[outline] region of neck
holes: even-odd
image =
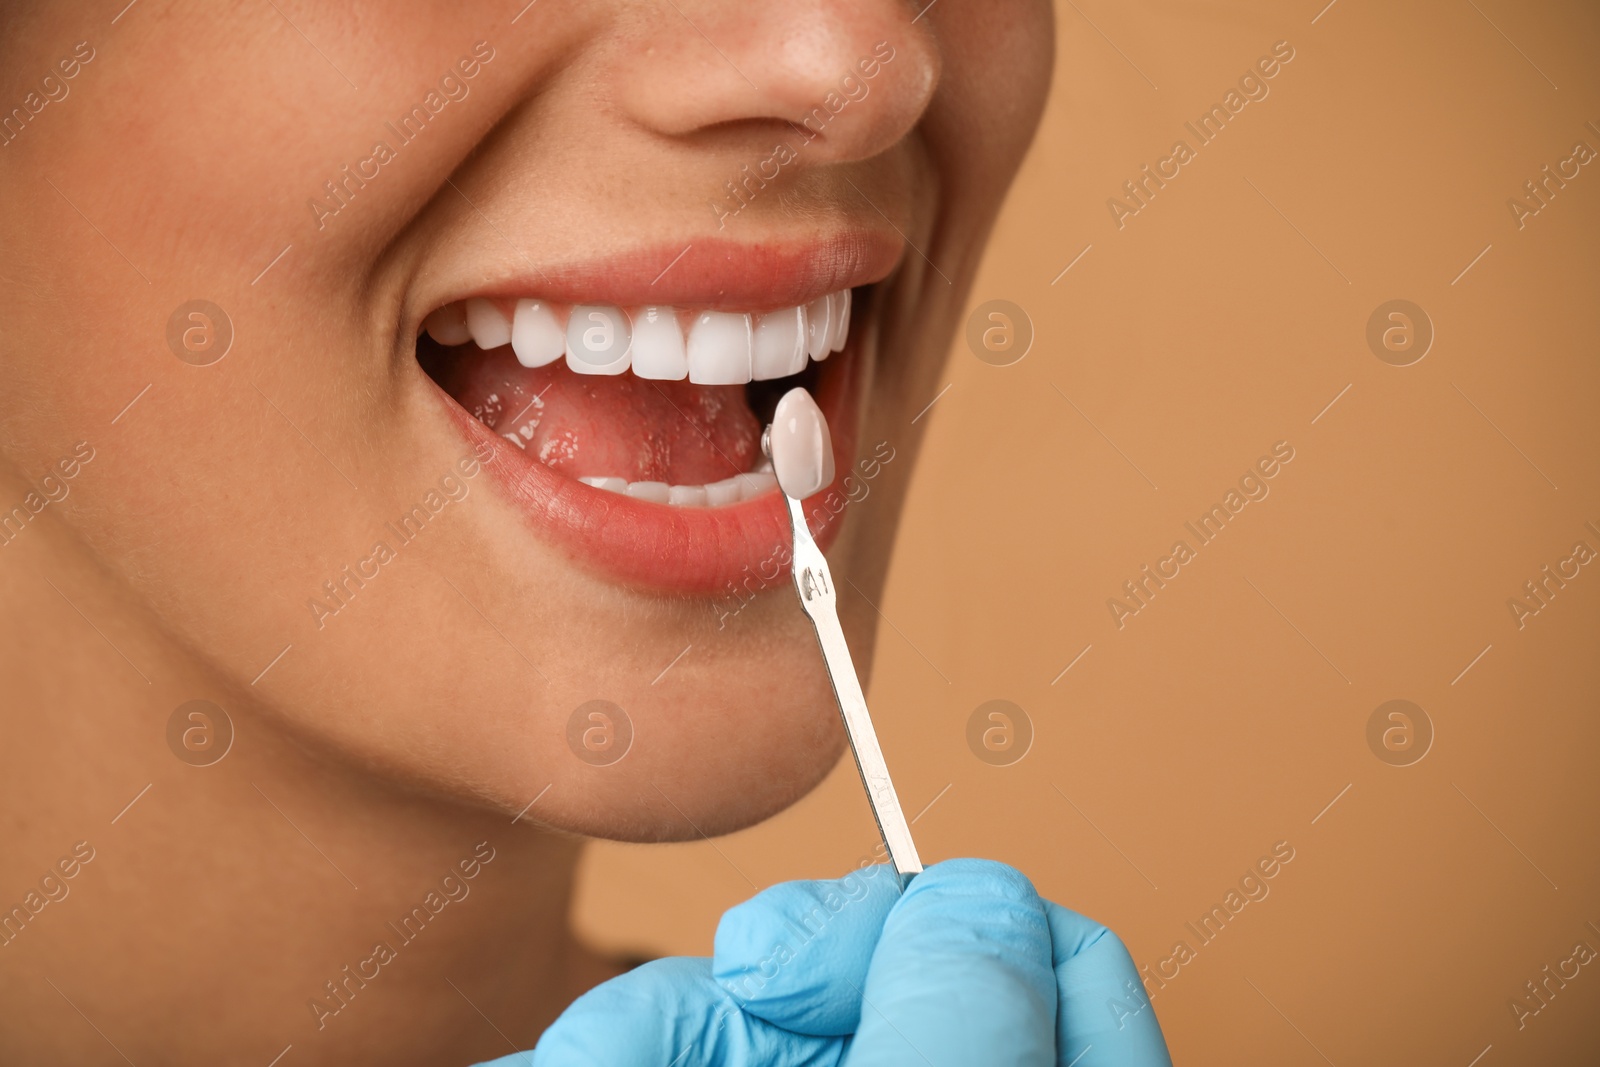
[[[413,792],[305,748],[124,606],[110,580],[48,547],[15,544],[0,549],[0,673],[6,687],[0,758],[0,804],[8,817],[0,859],[0,978],[16,1008],[0,1047],[5,1062],[99,1062],[115,1048],[135,1063],[271,1062],[289,1045],[284,1067],[347,1062],[463,1063],[529,1047],[570,999],[611,972],[571,940],[566,919],[579,844],[504,816]],[[207,765],[204,742],[217,723],[183,717],[169,733],[174,710],[197,697],[226,708],[235,734],[225,756]]]

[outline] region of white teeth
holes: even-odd
[[[566,347],[565,329],[550,306],[544,302],[528,299],[520,299],[516,302],[509,340],[520,364],[530,368],[548,365],[564,355]]]
[[[707,505],[713,507],[717,507],[739,502],[742,498],[742,485],[735,477],[706,485]]]
[[[669,487],[667,502],[672,505],[681,506],[706,506],[708,499],[707,487],[701,485],[685,486],[675,485]]]
[[[807,353],[810,358],[818,361],[825,360],[831,351],[830,344],[832,333],[834,303],[827,295],[814,300],[806,309],[807,321]]]
[[[511,339],[511,320],[493,302],[482,298],[472,298],[465,302],[465,318],[467,327],[473,341],[480,348],[486,350],[497,348],[509,343]]]
[[[452,346],[464,344],[471,337],[464,317],[462,304],[457,302],[440,307],[431,313],[424,319],[423,326],[427,333],[441,345]]]
[[[804,307],[797,307],[762,315],[755,328],[753,342],[752,371],[754,380],[770,380],[798,373],[804,369],[807,361],[806,338],[806,311]]]
[[[628,496],[656,503],[668,503],[670,491],[668,484],[661,482],[642,481],[628,484],[626,490]]]
[[[566,360],[568,368],[579,374],[608,375],[619,374],[628,369],[631,330],[627,317],[617,307],[606,305],[579,305],[572,309],[566,332]]]
[[[842,350],[847,340],[852,299],[852,291],[847,289],[830,295],[828,299],[833,312],[833,320],[830,327],[830,349],[836,352]]]
[[[697,384],[743,384],[751,381],[752,335],[752,315],[707,310],[696,317],[689,331],[687,346],[688,376],[690,381]]]
[[[809,304],[757,314],[706,310],[694,314],[687,331],[682,326],[678,309],[666,306],[644,306],[629,314],[612,305],[578,305],[570,310],[533,298],[518,299],[509,313],[502,302],[476,296],[439,307],[423,319],[422,328],[441,345],[456,346],[471,341],[485,351],[510,345],[521,365],[532,368],[546,366],[565,356],[568,368],[579,374],[616,375],[632,369],[637,377],[656,380],[684,380],[707,385],[735,384],[786,377],[802,372],[808,359],[820,361],[844,347],[848,337],[852,299],[851,290],[842,290],[819,297]]]
[[[646,307],[640,309],[633,317],[632,364],[633,373],[640,378],[660,380],[683,380],[689,373],[684,336],[675,309],[668,307]]]
[[[777,488],[777,481],[775,475],[770,471],[763,470],[736,475],[733,480],[740,482],[742,500],[748,500]]]
[[[628,482],[620,477],[582,476],[578,480],[589,486],[650,502],[682,507],[719,507],[735,504],[767,494],[777,488],[777,481],[771,470],[763,468],[704,485],[670,485],[657,481]]]

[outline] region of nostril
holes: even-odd
[[[859,0],[846,4],[814,0],[773,5],[720,5],[709,11],[689,5],[666,13],[648,29],[651,47],[630,52],[627,67],[614,70],[610,85],[621,110],[656,133],[680,137],[716,129],[725,134],[742,126],[763,133],[763,151],[771,149],[764,136],[777,127],[792,146],[823,162],[870,158],[901,139],[920,120],[938,84],[941,60],[927,20],[916,20],[910,6],[900,0]]]

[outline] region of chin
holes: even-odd
[[[597,685],[557,700],[542,729],[524,730],[520,760],[501,767],[496,779],[505,785],[483,799],[512,817],[534,796],[540,798],[524,818],[544,826],[592,837],[638,842],[684,841],[732,832],[765,820],[801,799],[834,768],[847,746],[840,715],[813,636],[786,575],[781,583],[720,632],[713,623],[699,623],[701,645],[682,638],[704,656],[687,655],[653,686],[654,674],[600,671]],[[862,665],[870,662],[870,632],[851,626]],[[485,743],[483,750],[518,751],[514,747]],[[471,771],[482,778],[487,767],[480,758]],[[606,692],[609,697],[578,699],[583,693]]]
[[[835,766],[846,744],[835,699],[790,576],[788,510],[759,442],[779,396],[799,385],[810,391],[827,417],[836,459],[833,481],[802,502],[809,526],[842,574],[881,573],[882,537],[862,539],[848,532],[893,448],[860,449],[877,359],[878,320],[898,277],[904,244],[874,231],[838,230],[787,242],[702,241],[661,280],[662,249],[543,268],[536,277],[460,272],[414,306],[414,347],[402,346],[399,374],[433,453],[459,456],[450,485],[471,486],[474,519],[451,554],[452,589],[489,619],[530,616],[499,628],[528,661],[514,666],[530,693],[468,677],[456,699],[505,711],[475,724],[473,744],[452,737],[448,774],[422,764],[438,750],[420,748],[398,769],[537,825],[595,837],[637,841],[687,840],[750,826],[797,801]],[[438,653],[408,634],[404,654],[380,653],[412,673]],[[860,664],[870,663],[871,622],[844,608]],[[899,504],[881,491],[872,518],[892,522]]]

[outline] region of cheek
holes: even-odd
[[[944,55],[941,84],[926,127],[942,161],[953,171],[972,175],[961,187],[998,201],[1033,137],[1048,92],[1054,61],[1054,13],[1050,4],[1039,0],[1010,0],[1005,17],[998,17],[991,7],[955,6],[941,16],[934,11]]]

